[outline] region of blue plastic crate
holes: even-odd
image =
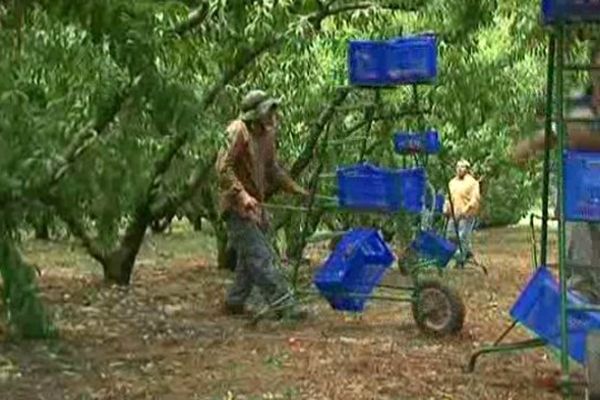
[[[401,180],[401,207],[404,211],[417,214],[422,212],[424,207],[427,181],[426,173],[424,168],[415,168],[409,169],[400,170]]]
[[[600,2],[597,0],[542,0],[542,15],[544,23],[551,24],[561,20],[564,22],[580,22],[587,21],[587,22],[600,20]]]
[[[371,229],[354,229],[344,235],[326,261],[314,277],[313,282],[320,292],[328,301],[333,308],[338,310],[360,312],[364,309],[368,297],[381,280],[385,271],[394,262],[394,255],[378,231]]]
[[[402,175],[400,171],[381,168],[367,163],[363,163],[347,167],[338,168],[337,173],[338,185],[339,191],[338,196],[340,207],[358,210],[373,210],[387,212],[395,212],[399,211],[402,205]]]
[[[445,196],[442,194],[439,193],[435,194],[435,205],[434,210],[433,210],[435,214],[442,214],[445,201]],[[431,209],[432,205],[432,196],[428,193],[425,198],[425,205],[427,209]]]
[[[338,188],[339,207],[355,210],[364,211],[397,212],[403,210],[412,213],[419,213],[423,210],[426,187],[426,174],[424,168],[419,168],[400,170],[381,168],[367,163],[363,163],[337,169]]]
[[[437,40],[435,35],[429,34],[424,35],[410,36],[392,39],[388,48],[385,71],[392,84],[402,84],[425,83],[433,81],[437,75]]]
[[[532,276],[510,311],[511,316],[517,321],[556,348],[560,349],[561,340],[560,329],[560,292],[558,283],[546,267],[539,267]],[[578,362],[583,364],[585,359],[587,333],[591,330],[600,329],[600,313],[585,311],[568,311],[568,343],[569,355]],[[568,290],[567,297],[569,307],[586,305],[585,299]]]
[[[425,258],[436,262],[439,267],[446,267],[457,249],[456,245],[450,241],[439,235],[433,230],[428,231],[421,231],[413,241],[411,244],[412,249],[416,251],[420,255]]]
[[[394,135],[394,146],[397,153],[404,154],[418,153],[431,154],[438,154],[441,150],[441,143],[439,139],[439,135],[437,131],[431,130],[425,132],[417,133],[399,132]]]
[[[396,38],[389,40],[349,40],[348,55],[349,81],[351,85],[362,86],[392,86],[433,81],[437,74],[437,45],[435,35],[421,35]]]
[[[565,218],[570,221],[600,221],[600,153],[566,151],[564,157],[565,200]]]

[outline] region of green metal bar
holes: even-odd
[[[568,307],[568,311],[581,311],[596,312],[600,312],[600,305],[588,305],[584,306],[578,306]]]
[[[564,117],[564,86],[563,77],[565,42],[565,30],[563,22],[559,22],[556,32],[557,36],[557,74],[556,78],[558,131],[558,147],[557,154],[559,162],[558,180],[559,196],[559,257],[560,303],[560,317],[561,351],[560,358],[561,362],[562,380],[568,383],[569,375],[569,360],[567,306],[567,280],[565,264],[566,260],[566,240],[565,217],[564,211],[565,207],[565,189],[563,173],[564,162],[563,155],[566,145],[566,135]],[[565,385],[564,396],[569,399],[571,394],[569,385]]]
[[[502,333],[496,340],[493,344],[495,346],[499,345],[510,332],[516,327],[517,323],[517,322],[515,319],[508,328],[504,331]]]
[[[589,71],[600,70],[600,65],[579,64],[567,64],[565,65],[564,66],[564,71]]]
[[[547,344],[543,339],[538,338],[515,343],[504,344],[500,344],[483,348],[474,353],[471,357],[468,365],[466,369],[466,373],[471,373],[474,371],[477,360],[481,355],[495,353],[510,352],[523,350],[536,348],[545,346]]]
[[[535,235],[534,216],[532,213],[530,216],[530,230],[531,234],[532,256],[532,265],[534,269],[538,266],[537,247],[537,241]]]
[[[402,286],[390,285],[380,284],[382,285],[377,285],[377,287],[382,288],[388,289],[399,290],[413,291],[417,289],[416,286]]]
[[[552,134],[553,95],[556,42],[554,35],[550,35],[549,42],[547,73],[546,100],[545,119],[545,146],[543,168],[543,182],[542,205],[542,223],[541,250],[540,259],[541,265],[546,265],[547,261],[548,245],[548,221],[549,189],[550,163],[550,138]]]

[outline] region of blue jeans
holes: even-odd
[[[458,235],[460,242],[460,249],[462,249],[462,254],[460,254],[461,258],[465,258],[465,256],[471,253],[471,239],[473,230],[474,230],[476,219],[477,218],[469,216],[455,218],[458,225]],[[453,218],[450,218],[448,223],[446,236],[451,240],[456,242],[456,232]]]

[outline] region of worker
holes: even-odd
[[[255,285],[268,303],[272,304],[284,298],[288,307],[277,315],[281,317],[304,318],[306,313],[299,309],[283,277],[273,265],[275,258],[266,234],[269,224],[269,218],[262,204],[267,194],[279,189],[303,196],[308,196],[308,192],[296,183],[279,164],[276,152],[276,138],[280,117],[278,112],[280,101],[268,96],[263,90],[252,90],[241,101],[241,114],[239,118],[230,123],[227,129],[229,140],[228,148],[221,151],[217,161],[217,167],[220,196],[220,209],[227,226],[229,240],[237,257],[237,265],[235,269],[235,280],[228,293],[225,303],[225,311],[230,314],[245,314],[245,303]]]
[[[473,256],[471,245],[471,238],[472,234],[480,207],[480,186],[478,180],[473,177],[471,173],[471,166],[469,162],[463,159],[457,162],[456,167],[456,176],[449,183],[450,201],[445,201],[444,206],[444,214],[449,220],[447,228],[447,237],[451,238],[456,237],[456,230],[458,227],[458,239],[460,242],[460,248],[459,259],[465,260]]]
[[[568,221],[566,225],[567,241],[567,273],[569,278],[568,287],[587,298],[591,302],[600,304],[600,223],[592,222]],[[565,125],[568,133],[566,145],[568,149],[578,151],[600,152],[600,92],[600,75],[597,71],[590,74],[591,80],[590,100],[588,104],[571,111],[570,118],[590,119],[590,122],[570,122]],[[528,160],[545,149],[545,134],[541,132],[532,138],[520,141],[513,149],[512,156],[517,163],[522,165]],[[594,50],[592,58],[596,66],[600,66],[600,51]],[[552,149],[557,145],[557,137],[554,132],[550,137],[549,144]]]

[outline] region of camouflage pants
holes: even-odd
[[[568,284],[569,288],[578,292],[588,298],[591,302],[600,303],[600,224],[583,222],[567,222],[566,226],[567,234],[567,260],[569,279]]]
[[[237,263],[235,271],[235,280],[227,295],[227,303],[231,305],[241,305],[245,304],[254,286],[258,288],[265,301],[271,303],[288,293],[288,287],[283,277],[274,266],[274,255],[265,232],[258,227],[256,223],[232,213],[226,217],[229,242],[237,254]]]

